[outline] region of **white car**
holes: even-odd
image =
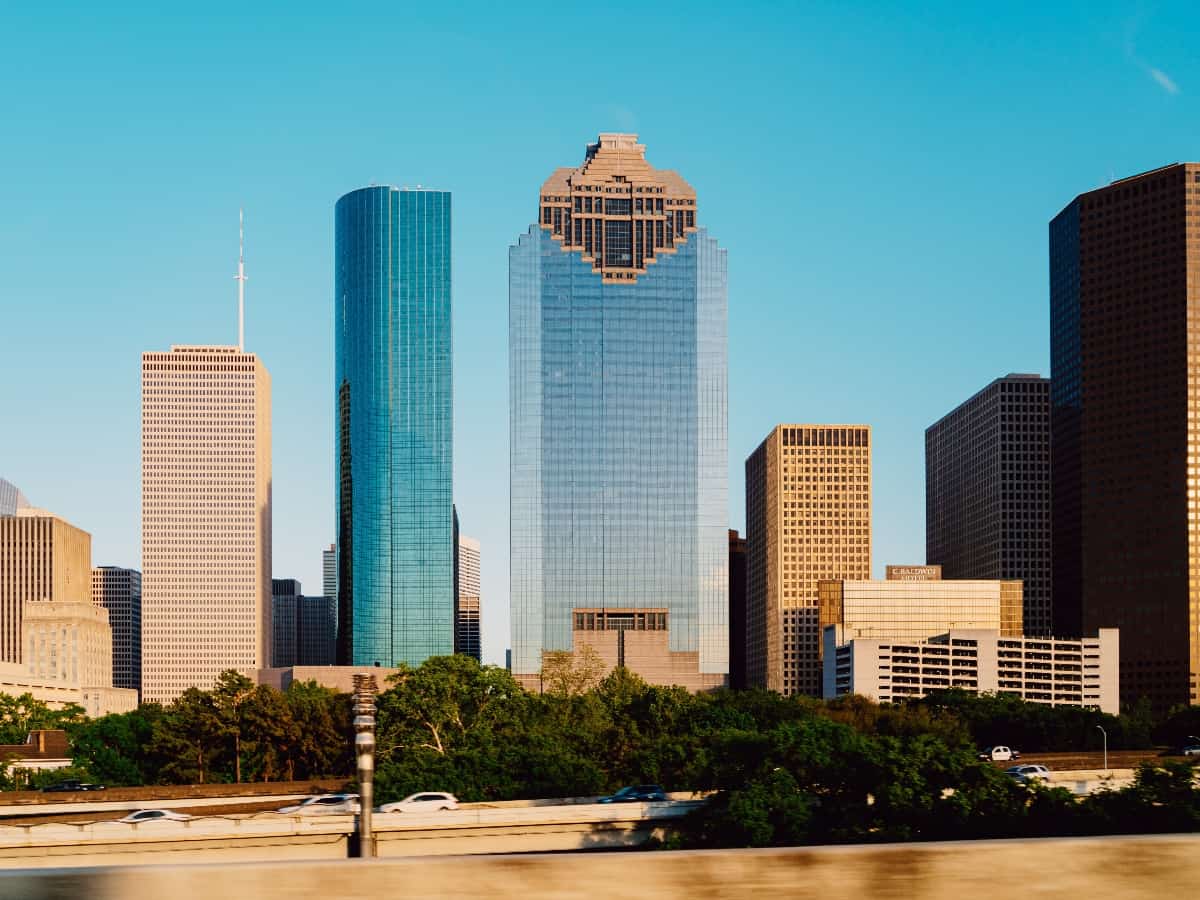
[[[280,814],[293,815],[357,814],[360,810],[359,794],[329,794],[311,797],[298,804],[285,807],[276,811]]]
[[[426,792],[410,795],[402,800],[384,804],[379,807],[379,812],[383,813],[400,812],[426,812],[446,810],[454,810],[458,808],[458,801],[454,795],[442,792]]]
[[[145,809],[136,811],[118,820],[123,823],[140,824],[168,821],[175,822],[187,821],[191,819],[191,815],[176,812],[171,810],[155,809]]]
[[[1050,771],[1045,765],[1031,764],[1024,764],[1012,767],[1006,770],[1006,774],[1023,784],[1028,784],[1037,781],[1044,781],[1049,779]]]
[[[1006,746],[1000,745],[987,748],[977,755],[980,760],[991,761],[1012,761],[1020,758],[1020,754],[1016,751]]]

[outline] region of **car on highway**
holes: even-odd
[[[1187,745],[1181,748],[1182,755],[1187,756],[1200,756],[1200,744],[1194,745]]]
[[[1034,782],[1048,780],[1051,771],[1045,766],[1036,764],[1023,764],[1006,769],[1005,773],[1021,784],[1030,784]]]
[[[41,789],[42,792],[77,792],[102,791],[106,790],[105,785],[82,782],[75,780],[65,780],[55,784],[46,786]]]
[[[424,792],[411,795],[401,800],[383,804],[377,810],[382,813],[405,812],[415,813],[437,811],[458,810],[458,801],[454,795],[442,792]]]
[[[647,784],[623,787],[615,793],[598,799],[598,803],[642,802],[653,801],[666,801],[666,794],[660,785]]]
[[[169,821],[174,822],[189,821],[193,816],[183,813],[161,809],[146,809],[136,811],[118,820],[123,823],[140,824]]]
[[[1002,745],[998,745],[987,748],[978,754],[978,759],[989,761],[1013,761],[1020,758],[1019,752],[1007,746]]]
[[[360,810],[359,794],[332,794],[320,795],[308,798],[301,803],[280,808],[276,812],[280,814],[305,816],[314,815],[339,814],[357,814]]]

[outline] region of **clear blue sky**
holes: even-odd
[[[193,16],[160,4],[6,4],[0,12],[0,472],[41,504],[92,532],[94,563],[139,566],[139,353],[175,343],[236,342],[237,207],[247,207],[247,341],[274,377],[274,574],[319,586],[320,549],[332,540],[332,205],[343,192],[373,182],[433,186],[454,192],[455,490],[464,532],[482,540],[485,659],[502,662],[507,640],[507,247],[535,218],[538,186],[554,167],[579,163],[586,143],[602,130],[638,131],[654,165],[678,169],[698,190],[699,218],[730,252],[730,525],[743,528],[743,459],[777,421],[864,422],[874,426],[874,565],[924,560],[923,428],[999,374],[1048,371],[1046,222],[1079,191],[1173,161],[1200,158],[1200,67],[1194,4],[1033,3],[1022,9],[954,3],[860,5],[688,4],[441,4],[411,14],[404,4],[203,4]]]

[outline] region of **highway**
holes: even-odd
[[[181,862],[240,862],[291,859],[345,859],[350,856],[356,816],[348,815],[298,816],[260,813],[200,816],[183,822],[159,821],[139,824],[105,821],[62,823],[25,822],[0,826],[0,868],[60,866],[133,865]],[[703,804],[702,800],[674,799],[662,802],[607,804],[562,802],[551,806],[519,801],[505,804],[472,804],[452,812],[375,814],[374,825],[379,857],[541,852],[635,846],[664,833],[671,823]]]

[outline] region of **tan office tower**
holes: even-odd
[[[870,575],[871,543],[870,516],[870,427],[863,425],[778,425],[746,461],[747,571],[746,624],[747,641],[746,660],[748,686],[769,688],[782,693],[821,696],[820,636],[818,625],[818,581],[834,579],[866,580]]]
[[[454,574],[455,580],[455,652],[471,656],[481,661],[481,648],[480,541],[458,534]]]
[[[270,662],[271,556],[271,483],[270,378],[258,356],[227,346],[173,346],[169,353],[147,352],[142,359],[143,702],[170,702],[189,687],[210,688],[221,671],[234,668],[252,677]]]
[[[91,602],[91,535],[48,512],[23,505],[15,508],[15,515],[0,515],[0,662],[22,663],[22,627],[25,604],[32,602]]]

